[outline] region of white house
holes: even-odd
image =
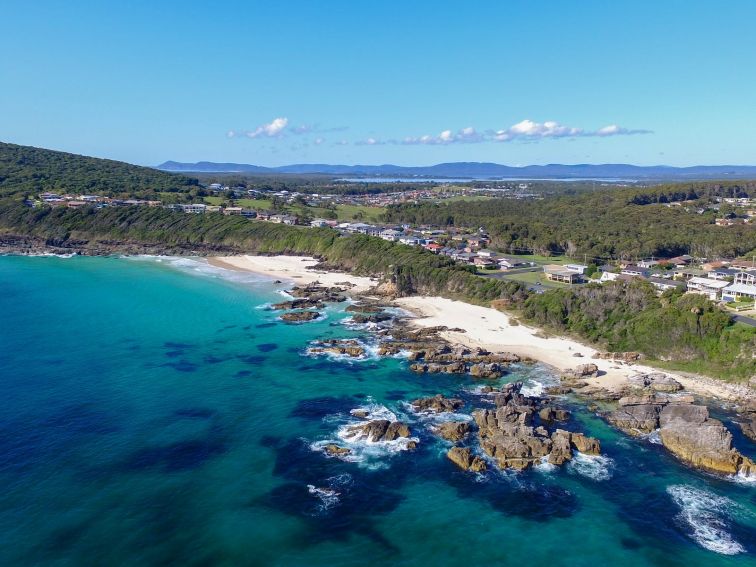
[[[588,268],[588,266],[579,264],[567,264],[563,266],[565,267],[564,268],[570,271],[583,275]]]
[[[752,300],[756,300],[756,285],[740,284],[731,284],[722,290],[722,299],[725,301]]]
[[[398,231],[393,229],[387,228],[389,229],[383,229],[379,234],[379,238],[389,241],[397,241],[402,234]]]
[[[719,298],[723,289],[729,285],[731,285],[726,281],[716,280],[709,278],[695,276],[691,278],[687,281],[688,292],[701,294],[707,296],[710,300],[715,300]]]

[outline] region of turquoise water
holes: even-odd
[[[572,401],[573,426],[600,438],[605,457],[579,460],[561,469],[477,476],[459,471],[443,457],[447,446],[430,436],[427,423],[412,415],[401,402],[434,393],[457,394],[480,404],[471,391],[479,384],[464,378],[412,375],[400,358],[351,362],[304,356],[308,341],[325,337],[370,336],[342,325],[343,306],[328,307],[325,320],[288,326],[260,306],[280,299],[282,286],[247,275],[220,271],[194,260],[0,257],[0,564],[5,565],[439,565],[755,565],[756,544],[756,485],[701,474],[682,467],[653,442],[626,439]],[[411,453],[396,446],[355,448],[357,463],[325,457],[317,448],[349,421],[349,409],[363,407],[409,419],[420,446]],[[543,367],[521,366],[503,380],[524,379],[530,389],[553,379]],[[754,445],[737,435],[738,448],[753,456]],[[730,417],[725,410],[715,408],[726,422]]]

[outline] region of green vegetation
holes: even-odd
[[[192,194],[198,191],[198,180],[116,161],[95,158],[31,147],[0,143],[0,196],[35,194],[42,192],[57,192],[81,194],[97,193],[102,195],[149,198],[159,199],[157,193],[162,192]]]
[[[493,301],[519,313],[523,319],[555,331],[570,333],[597,343],[609,350],[637,350],[652,358],[692,370],[700,370],[719,377],[744,379],[756,374],[756,362],[751,355],[756,349],[756,328],[733,325],[728,315],[703,297],[668,293],[659,298],[648,283],[636,281],[553,289],[531,296],[523,285],[511,279],[494,279],[475,275],[473,267],[455,264],[449,259],[420,249],[361,235],[343,237],[333,230],[280,225],[215,214],[193,215],[158,208],[134,207],[96,209],[30,208],[18,202],[9,202],[0,207],[0,233],[30,236],[49,245],[126,251],[136,245],[154,246],[158,250],[184,250],[200,253],[304,254],[318,256],[327,267],[381,277],[394,284],[399,295],[421,294],[442,296],[488,306]]]
[[[388,207],[386,217],[388,221],[447,226],[486,227],[492,238],[492,247],[509,252],[525,250],[543,255],[564,254],[570,256],[596,258],[649,256],[670,257],[686,253],[703,257],[736,257],[756,250],[756,224],[742,224],[724,227],[713,224],[716,213],[710,210],[699,215],[696,209],[715,197],[738,197],[756,194],[756,182],[729,182],[670,185],[646,189],[626,189],[610,188],[577,194],[556,196],[538,200],[494,199],[483,201],[460,201],[453,203],[428,203]],[[695,200],[688,207],[664,205],[684,199]]]

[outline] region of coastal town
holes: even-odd
[[[666,258],[639,258],[633,259],[591,258],[584,254],[581,261],[560,255],[540,256],[519,250],[509,253],[494,248],[484,228],[414,226],[407,224],[390,225],[361,222],[346,222],[335,219],[307,218],[294,214],[234,206],[211,205],[206,203],[168,204],[156,200],[120,199],[97,195],[73,195],[45,192],[27,204],[69,208],[92,207],[160,207],[189,214],[219,214],[287,225],[299,225],[337,230],[343,235],[362,234],[409,246],[420,247],[430,252],[448,257],[458,263],[474,267],[479,274],[488,277],[512,279],[527,284],[530,292],[541,293],[549,288],[636,279],[647,281],[660,293],[673,289],[706,297],[744,315],[756,315],[756,259],[698,258],[688,255]],[[756,216],[756,200],[745,198],[721,198],[721,206],[728,212],[727,216],[714,220],[720,226],[752,222]],[[212,184],[208,187],[214,191],[229,190],[220,184]],[[756,324],[750,317],[741,317],[744,322]],[[291,201],[299,195],[281,195]],[[417,192],[409,192],[409,197],[418,198]]]

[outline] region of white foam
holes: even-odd
[[[220,279],[224,279],[238,283],[252,284],[263,283],[268,283],[270,278],[251,272],[244,272],[211,265],[206,259],[193,257],[167,256],[158,256],[140,255],[136,256],[124,257],[132,261],[150,261],[164,264],[168,266],[189,274]]]
[[[727,519],[735,505],[733,501],[710,492],[687,485],[674,485],[667,488],[667,492],[681,509],[678,520],[693,531],[689,535],[700,545],[706,549],[722,554],[731,555],[745,552],[744,547],[734,539],[727,529]]]
[[[568,472],[586,477],[598,482],[610,479],[612,475],[612,470],[614,463],[612,459],[605,455],[589,455],[575,451],[572,458],[567,465]]]
[[[558,470],[557,466],[549,462],[548,456],[543,456],[540,461],[533,466],[534,470],[539,472],[548,474]]]
[[[521,394],[528,397],[539,397],[544,394],[545,386],[542,382],[532,379],[528,379],[523,385],[520,391]]]
[[[308,483],[308,492],[319,499],[321,503],[318,507],[321,511],[325,511],[333,507],[338,504],[340,493],[334,489],[330,488],[317,487]]]

